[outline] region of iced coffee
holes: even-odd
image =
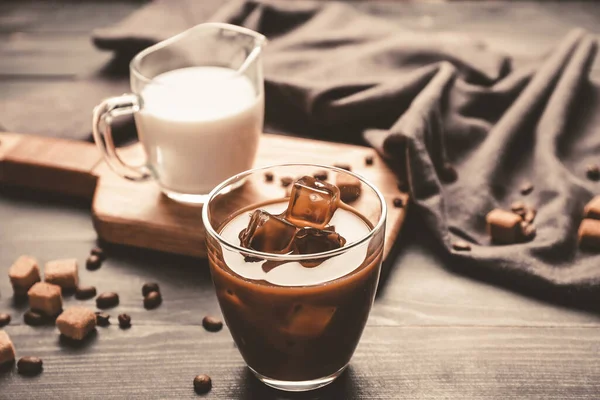
[[[376,292],[383,250],[383,222],[386,205],[376,204],[380,208],[378,218],[369,218],[352,205],[341,202],[339,189],[333,184],[306,175],[295,179],[288,196],[245,205],[213,227],[218,236],[208,238],[209,258],[212,275],[221,308],[230,331],[245,361],[259,379],[270,385],[286,390],[307,390],[327,384],[340,374],[348,364],[362,334]]]

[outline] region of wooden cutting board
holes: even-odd
[[[92,213],[94,226],[100,238],[107,242],[199,257],[206,257],[205,232],[202,223],[201,208],[178,204],[163,196],[154,182],[137,183],[120,178],[107,166],[94,144],[85,142],[10,133],[0,133],[0,184],[25,187],[80,197],[92,200]],[[405,215],[405,208],[395,208],[392,201],[396,197],[401,197],[406,205],[409,196],[399,191],[395,176],[373,149],[365,147],[306,139],[264,134],[261,141],[255,166],[261,166],[293,162],[303,162],[329,165],[337,163],[351,164],[353,171],[365,177],[379,188],[387,199],[388,211],[385,252],[386,257],[401,230]],[[119,150],[123,158],[131,162],[142,162],[144,157],[141,145],[137,144]],[[374,156],[374,166],[365,166],[365,156]],[[233,210],[223,209],[223,213],[230,214]]]

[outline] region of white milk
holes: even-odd
[[[262,269],[263,262],[246,262],[241,254],[223,247],[223,258],[226,265],[233,271],[244,278],[252,280],[263,280],[275,285],[286,286],[295,286],[314,285],[330,281],[349,274],[361,265],[367,256],[369,240],[340,255],[326,260],[316,268],[306,268],[297,262],[291,262],[280,265],[267,272]],[[346,246],[363,238],[370,232],[370,228],[362,218],[347,210],[338,207],[329,223],[335,226],[336,232],[346,239]],[[238,235],[240,231],[247,227],[250,220],[250,212],[240,214],[223,227],[220,234],[226,241],[239,245]],[[279,214],[287,208],[287,202],[267,205],[260,208],[272,214]]]
[[[264,103],[262,92],[257,96],[251,81],[245,76],[236,74],[234,69],[204,66],[179,69],[157,75],[139,94],[142,100],[141,110],[135,114],[138,133],[148,156],[148,162],[161,186],[170,191],[188,194],[206,194],[222,181],[252,167],[263,123]]]

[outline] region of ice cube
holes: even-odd
[[[312,254],[324,252],[336,249],[344,246],[346,242],[345,238],[335,232],[334,227],[329,227],[334,229],[325,230],[321,230],[314,228],[301,228],[296,234],[293,244],[294,254]],[[320,258],[318,259],[304,260],[300,262],[304,267],[311,268],[315,267],[321,264],[327,258]]]
[[[329,222],[337,208],[339,202],[340,192],[337,187],[326,182],[318,180],[310,176],[305,176],[295,181],[292,189],[287,211],[285,213],[285,219],[299,227],[309,227],[323,229]]]
[[[302,228],[297,233],[294,239],[294,248],[297,250],[298,254],[311,254],[325,252],[339,248],[345,245],[346,241],[344,238],[333,230],[321,230],[313,228]]]
[[[308,304],[295,304],[286,317],[287,322],[283,329],[286,333],[296,336],[307,338],[313,338],[321,335],[327,327],[336,311],[336,307],[330,306],[316,306]]]
[[[272,215],[265,211],[261,210],[256,210],[252,213],[248,227],[240,232],[239,237],[241,246],[250,249],[267,253],[282,254],[290,252],[292,248],[292,243],[298,228],[280,217]]]

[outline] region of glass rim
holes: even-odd
[[[130,71],[135,78],[147,83],[154,81],[154,78],[147,77],[141,72],[139,67],[142,59],[149,54],[155,51],[163,48],[178,41],[184,37],[189,35],[192,31],[208,28],[219,28],[228,30],[254,37],[257,41],[255,48],[261,49],[267,41],[265,36],[248,28],[221,22],[207,22],[205,23],[201,23],[190,28],[171,37],[157,43],[144,49],[134,56],[129,65]]]
[[[202,220],[207,234],[213,237],[222,245],[229,249],[245,255],[268,260],[286,261],[290,262],[333,257],[345,253],[354,248],[364,243],[370,239],[383,228],[387,217],[387,205],[384,197],[380,190],[360,175],[348,170],[328,165],[309,163],[286,163],[284,164],[276,164],[250,169],[229,178],[217,186],[209,193],[208,198],[202,208]],[[365,236],[347,245],[340,248],[319,253],[303,254],[291,255],[293,254],[277,254],[261,252],[234,244],[225,239],[215,230],[210,222],[209,205],[216,195],[235,181],[258,172],[269,169],[283,167],[294,167],[292,166],[309,167],[313,167],[331,170],[340,173],[346,173],[358,179],[375,193],[381,205],[381,214],[378,219],[377,224]]]

